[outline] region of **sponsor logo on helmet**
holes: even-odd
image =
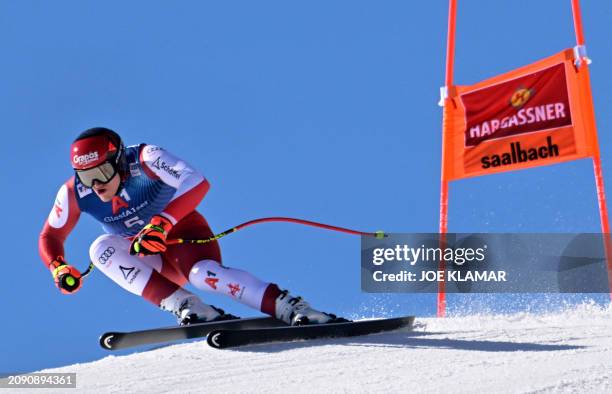
[[[96,162],[99,158],[99,156],[97,151],[93,151],[83,155],[74,155],[73,158],[73,163],[81,166],[91,164],[89,163]]]

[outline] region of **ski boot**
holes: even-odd
[[[335,323],[348,322],[346,319],[337,317],[336,315],[319,311],[310,307],[310,304],[305,301],[300,297],[295,297],[289,294],[287,290],[283,290],[276,299],[275,310],[275,317],[280,320],[292,326],[299,326],[313,324]]]
[[[203,303],[197,296],[183,289],[179,289],[161,302],[160,307],[163,310],[170,311],[176,316],[178,324],[182,326],[199,323],[237,319],[239,318],[230,314],[226,314],[223,310],[214,306]]]

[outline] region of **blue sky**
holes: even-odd
[[[259,216],[294,216],[358,229],[403,232],[435,232],[438,226],[441,109],[436,105],[444,78],[447,1],[421,2],[328,1],[292,2],[133,1],[129,2],[25,1],[0,2],[0,46],[2,50],[0,102],[5,160],[2,168],[4,220],[4,277],[0,297],[5,315],[0,330],[0,371],[30,370],[99,358],[107,354],[98,348],[97,337],[102,331],[134,329],[174,324],[173,318],[121,289],[96,271],[76,296],[62,296],[38,258],[37,237],[59,187],[71,174],[68,146],[79,131],[94,126],[107,126],[120,132],[128,144],[155,143],[190,161],[210,179],[213,188],[199,208],[217,232]],[[435,313],[435,296],[361,294],[359,287],[359,238],[288,224],[264,224],[229,236],[221,242],[225,264],[246,269],[306,297],[313,305],[351,317],[409,314],[428,315]],[[582,161],[456,182],[451,185],[450,230],[457,232],[547,231],[556,232],[599,231],[599,222],[591,162]],[[467,1],[458,4],[456,84],[469,84],[553,54],[575,44],[569,1]],[[609,2],[584,2],[583,10],[597,120],[608,192],[612,183],[611,157],[612,45],[609,28],[612,6]],[[78,267],[86,267],[88,246],[101,232],[99,225],[84,215],[66,245],[68,261]],[[224,299],[203,294],[203,299],[239,315],[253,313]],[[466,305],[466,298],[453,297],[450,305]]]

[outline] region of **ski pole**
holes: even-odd
[[[182,244],[202,244],[217,240],[244,228],[256,224],[270,222],[288,222],[316,227],[334,231],[342,232],[355,235],[376,237],[378,240],[388,236],[383,231],[369,232],[364,232],[346,228],[301,219],[285,217],[269,217],[267,218],[261,218],[245,222],[239,225],[205,239],[183,239],[181,238],[168,240],[167,245]],[[95,267],[92,261],[89,266],[81,275],[81,279],[89,275]]]
[[[87,269],[81,274],[81,278],[84,278],[90,274],[95,267],[94,263],[92,262],[91,261]]]
[[[80,277],[79,278],[73,277],[71,274],[66,280],[72,281],[70,282],[75,283],[76,283],[77,280],[82,280],[86,277],[92,272],[95,267],[94,263],[90,261],[89,265],[86,270],[82,272]]]
[[[364,232],[336,226],[301,219],[285,217],[268,217],[266,218],[260,218],[246,222],[220,233],[204,239],[181,239],[181,238],[169,240],[166,243],[170,245],[177,244],[201,244],[210,242],[219,239],[244,228],[256,224],[270,222],[288,222],[305,225],[326,229],[328,230],[342,232],[355,235],[376,237],[378,240],[388,236],[383,231],[369,232]]]

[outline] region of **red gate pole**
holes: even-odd
[[[607,262],[608,275],[608,279],[611,301],[612,299],[612,242],[610,238],[610,229],[603,174],[601,163],[599,146],[597,142],[595,154],[592,159],[596,186],[601,225],[604,241],[604,249]],[[575,33],[577,47],[584,47],[585,41],[581,14],[579,0],[571,0]],[[578,67],[588,67],[588,61],[585,51],[577,51],[575,52],[584,58],[578,59]]]
[[[579,0],[572,0],[572,10],[576,40],[577,45],[584,45],[585,41],[584,37],[582,21],[581,13],[580,9]]]
[[[444,93],[443,99],[444,111],[443,115],[442,136],[441,182],[440,199],[440,213],[439,222],[440,244],[445,245],[445,235],[448,230],[448,182],[445,176],[446,161],[445,142],[445,136],[450,132],[447,108],[449,104],[448,93],[453,84],[453,76],[455,45],[455,30],[457,0],[449,0],[448,28],[447,37],[446,70]],[[438,284],[437,307],[437,317],[444,317],[446,313],[446,303],[445,282],[441,280]],[[444,260],[439,263],[439,270],[445,270]]]

